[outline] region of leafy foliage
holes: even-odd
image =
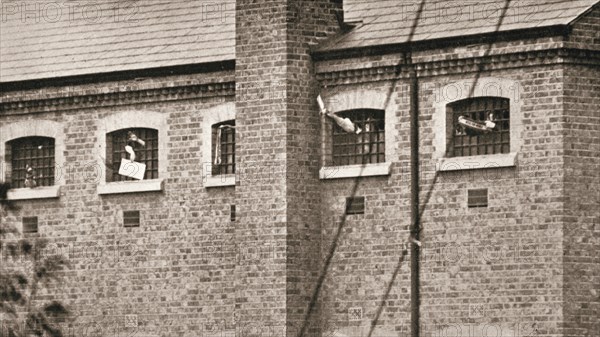
[[[43,252],[49,242],[44,239],[36,238],[32,240],[19,238],[20,234],[18,230],[5,221],[7,214],[19,209],[6,198],[10,185],[5,183],[0,183],[0,337],[19,337],[40,336],[63,337],[61,330],[56,326],[55,322],[68,316],[69,312],[64,305],[56,301],[40,305],[36,298],[38,289],[47,285],[57,277],[56,272],[67,266],[67,261],[61,256],[44,256]]]

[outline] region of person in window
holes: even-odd
[[[360,134],[363,130],[359,127],[348,118],[343,118],[339,116],[333,112],[327,110],[322,99],[320,95],[317,97],[317,101],[321,110],[320,109],[320,113],[325,115],[329,117],[335,121],[337,125],[341,128],[346,132]]]
[[[145,142],[141,139],[138,138],[136,134],[131,131],[130,130],[127,134],[127,144],[125,147],[126,152],[130,155],[130,156],[129,160],[133,162],[134,160],[135,162],[136,155],[134,149],[137,145],[138,144],[142,146],[145,146]]]
[[[477,121],[462,115],[458,117],[459,128],[457,128],[457,135],[461,135],[465,134],[469,136],[474,136],[479,134],[486,133],[492,131],[496,127],[496,123],[494,121],[494,116],[492,112],[488,112],[486,121]]]
[[[339,126],[345,131],[349,133],[353,133],[360,134],[363,130],[359,127],[348,118],[344,118],[340,117],[334,113],[327,110],[326,109],[323,113],[335,121],[338,126]]]
[[[25,187],[32,188],[33,188],[37,187],[37,183],[35,175],[35,171],[31,165],[27,164],[26,165],[26,174],[24,183]],[[40,177],[41,179],[41,174]]]

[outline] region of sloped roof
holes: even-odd
[[[61,0],[28,2],[11,0],[2,0],[2,18],[0,22],[0,82],[7,82],[90,74],[230,60],[235,59],[235,0],[209,1],[165,0],[149,0],[129,1],[117,0],[71,1]]]
[[[235,60],[235,0],[207,1],[183,0],[107,0],[79,1],[61,0],[26,2],[19,0],[0,0],[2,4],[0,23],[0,82],[9,82],[144,69],[231,60]],[[319,51],[330,51],[361,47],[403,43],[407,40],[421,0],[344,0],[346,21],[363,20],[362,24],[345,34],[335,37],[320,47]],[[425,9],[419,21],[412,41],[419,41],[494,32],[505,0],[425,0]],[[513,0],[499,31],[568,24],[600,1],[596,0]]]
[[[381,45],[408,43],[411,29],[414,23],[421,0],[345,0],[345,22],[363,21],[347,33],[332,39],[320,47],[318,51],[330,51]],[[495,31],[506,2],[505,0],[424,0],[424,7],[411,41],[421,41],[490,33]],[[513,30],[569,24],[600,1],[593,0],[511,0],[499,30],[503,32]]]

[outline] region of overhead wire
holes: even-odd
[[[298,336],[303,337],[308,327],[308,322],[316,304],[326,275],[331,264],[332,259],[338,246],[338,242],[346,222],[346,214],[344,213],[338,227],[334,238],[331,245],[309,305],[302,327]],[[384,105],[385,109],[389,105],[393,93],[397,86],[398,82],[401,78],[402,64],[408,61],[412,64],[412,48],[411,43],[423,11],[426,0],[422,0],[418,9],[406,42],[409,48],[410,54],[408,59],[405,51],[404,58],[396,66],[396,73],[388,91]],[[396,268],[393,273],[384,295],[377,310],[376,315],[372,321],[368,336],[371,337],[377,324],[388,296],[398,275],[402,264],[407,254],[406,246],[404,246]],[[422,204],[418,209],[418,220],[422,216],[431,198],[432,192],[436,185],[440,172],[436,170],[433,180]],[[510,5],[511,0],[505,0],[505,4],[493,34],[494,38],[500,29]],[[479,63],[474,82],[468,97],[472,97],[474,91],[484,69],[484,63]],[[351,198],[355,196],[358,190],[358,185],[360,181],[360,174],[355,178],[351,194]],[[490,55],[494,40],[489,43],[488,48],[484,54],[484,58]],[[413,244],[419,243],[413,238],[409,238],[408,243]],[[419,222],[418,233],[422,230]]]

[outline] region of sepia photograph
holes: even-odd
[[[600,337],[600,0],[0,0],[0,337]]]

